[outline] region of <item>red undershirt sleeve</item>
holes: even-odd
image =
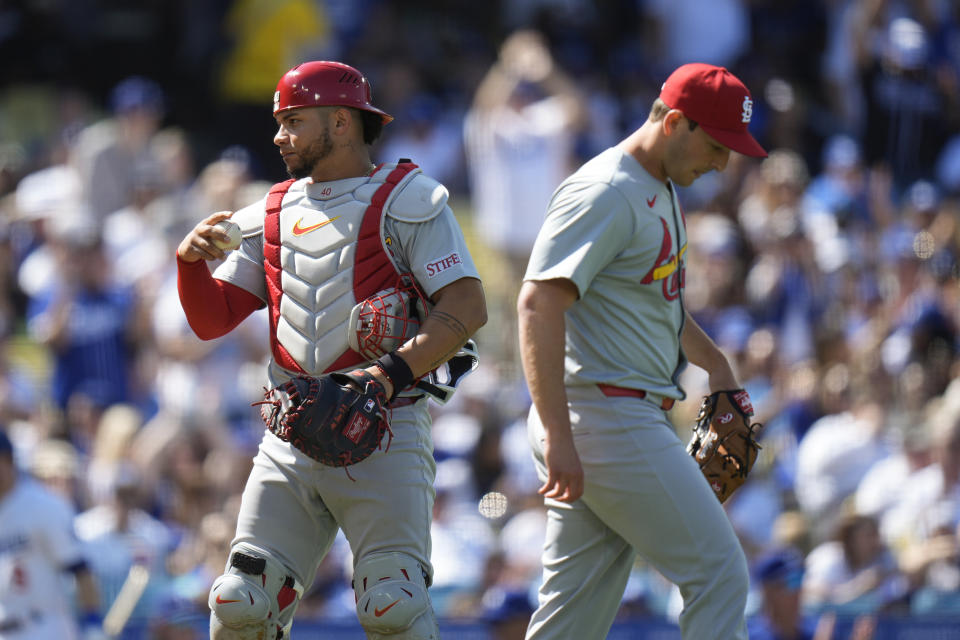
[[[205,260],[186,262],[177,257],[178,278],[177,282],[179,297],[190,327],[201,340],[210,340],[225,335],[252,313],[264,305],[258,297],[242,288],[227,282],[213,278]]]

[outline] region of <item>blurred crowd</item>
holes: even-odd
[[[151,580],[133,618],[161,639],[205,616],[208,587],[223,569],[244,480],[264,426],[252,406],[263,392],[268,322],[261,311],[224,338],[202,343],[187,327],[176,292],[175,247],[198,219],[256,201],[284,174],[272,140],[271,98],[279,76],[302,59],[339,58],[370,77],[375,104],[396,116],[373,151],[381,162],[408,157],[447,185],[487,288],[492,319],[478,336],[483,362],[448,405],[434,406],[438,496],[433,527],[434,603],[440,618],[498,620],[500,637],[516,637],[536,595],[544,518],[523,424],[529,401],[517,360],[513,311],[525,260],[552,190],[572,168],[640,126],[667,73],[682,62],[699,61],[728,66],[754,91],[753,133],[771,153],[762,163],[735,155],[724,173],[705,176],[681,193],[689,234],[686,291],[687,309],[732,358],[765,427],[758,467],[727,507],[753,567],[753,637],[811,637],[837,615],[960,615],[960,160],[960,4],[947,0],[629,0],[530,0],[490,3],[363,0],[316,0],[119,3],[76,0],[0,7],[0,55],[30,47],[36,58],[0,69],[0,424],[14,443],[18,465],[70,502],[107,609],[134,563],[151,567]],[[300,619],[349,620],[355,616],[347,544],[340,538],[300,606]],[[677,617],[680,600],[667,581],[640,563],[624,596],[623,616]],[[682,380],[689,397],[672,412],[684,440],[707,385],[703,373],[691,367]]]

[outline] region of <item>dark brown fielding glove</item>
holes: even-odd
[[[758,423],[750,423],[750,419],[754,413],[747,392],[742,389],[728,391],[718,391],[704,397],[694,428],[693,436],[686,449],[693,456],[721,503],[725,502],[745,481],[757,458],[760,447],[755,438],[763,426]]]
[[[317,377],[299,376],[267,391],[261,404],[261,416],[267,428],[281,439],[290,443],[310,457],[328,466],[346,467],[364,460],[380,447],[384,433],[389,433],[392,441],[384,387],[371,375],[364,370],[355,370],[347,374],[333,373]]]

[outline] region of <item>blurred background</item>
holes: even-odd
[[[133,563],[150,567],[150,579],[124,638],[206,638],[207,590],[224,565],[242,486],[264,427],[251,403],[261,398],[268,341],[266,317],[260,311],[223,339],[201,343],[189,330],[177,299],[174,251],[181,238],[208,213],[253,203],[286,174],[273,144],[272,96],[279,76],[302,60],[335,58],[361,69],[372,83],[374,103],[396,117],[372,151],[378,163],[408,157],[447,186],[486,285],[491,320],[478,334],[482,363],[447,406],[434,406],[438,496],[433,527],[434,602],[446,638],[520,638],[535,601],[544,515],[524,430],[529,400],[518,363],[513,310],[523,268],[551,192],[569,171],[640,126],[669,71],[691,60],[726,66],[747,83],[755,97],[751,130],[771,155],[761,162],[734,154],[725,173],[707,175],[681,193],[689,232],[687,308],[733,360],[765,427],[761,457],[748,483],[726,506],[752,565],[751,638],[960,638],[960,270],[960,4],[954,0],[526,0],[497,1],[377,0],[25,0],[0,3],[0,356],[0,424],[13,441],[17,466],[69,502],[108,610]],[[349,548],[339,539],[298,611],[298,637],[362,638],[349,581]],[[678,638],[679,593],[638,560],[610,638]],[[682,379],[689,397],[671,413],[683,441],[707,386],[703,372],[690,368]]]

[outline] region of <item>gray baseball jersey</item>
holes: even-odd
[[[672,183],[665,184],[649,175],[635,158],[614,147],[593,158],[563,183],[552,198],[547,218],[533,249],[524,280],[570,279],[577,287],[580,299],[566,314],[565,382],[568,386],[601,383],[644,390],[680,400],[684,395],[677,380],[686,362],[678,339],[685,320],[681,293],[684,278],[683,255],[686,249],[685,225]]]
[[[683,398],[677,379],[686,363],[680,343],[685,317],[682,298],[686,237],[683,217],[672,184],[653,179],[634,157],[613,147],[588,162],[558,187],[531,256],[525,280],[570,279],[578,290],[579,298],[566,312],[565,382],[571,430],[583,471],[584,489],[581,498],[570,504],[547,498],[548,518],[539,601],[527,631],[526,640],[604,639],[616,614],[637,553],[684,592],[685,607],[679,621],[684,638],[746,640],[742,603],[746,597],[746,562],[729,520],[660,405],[663,398]],[[528,419],[528,433],[539,478],[549,478],[545,458],[546,429],[534,405]],[[647,391],[647,397],[607,396],[597,383]]]

